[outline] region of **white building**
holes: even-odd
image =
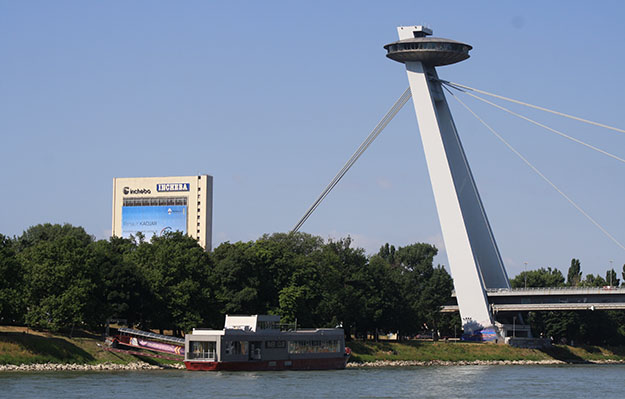
[[[155,235],[161,235],[170,231],[180,231],[196,239],[203,248],[210,252],[212,241],[212,235],[213,177],[208,175],[191,176],[128,178],[113,178],[113,187],[112,235],[127,238],[140,232],[149,240]]]

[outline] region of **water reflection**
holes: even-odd
[[[469,398],[482,397],[578,399],[594,396],[605,398],[622,398],[625,391],[625,382],[623,378],[624,365],[581,365],[577,366],[476,366],[424,367],[388,369],[350,369],[342,371],[280,372],[215,372],[159,371],[113,372],[0,373],[0,397],[15,398],[61,398],[66,399],[91,397],[160,398],[252,398],[256,399],[285,397],[292,398]]]

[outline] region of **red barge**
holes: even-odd
[[[227,370],[231,371],[284,370],[311,370],[344,369],[351,352],[345,346],[343,328],[298,329],[293,325],[281,325],[279,316],[263,315],[241,316],[227,315],[224,330],[196,329],[185,337],[184,362],[188,370],[203,370],[210,371]]]

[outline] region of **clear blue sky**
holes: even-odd
[[[214,246],[225,241],[254,240],[264,233],[288,231],[408,85],[403,66],[385,58],[384,44],[395,41],[397,25],[428,24],[439,35],[474,45],[469,61],[439,69],[440,77],[625,128],[625,42],[625,3],[618,1],[530,1],[516,2],[418,1],[376,2],[348,1],[0,1],[0,160],[1,164],[0,233],[16,236],[31,225],[45,222],[78,224],[100,239],[111,234],[112,177],[210,174],[214,176]],[[625,262],[625,253],[533,173],[450,98],[452,110],[509,274],[513,277],[525,267],[553,266],[566,272],[572,256],[580,259],[585,273],[604,273],[612,259],[618,272]],[[421,241],[433,243],[442,250],[436,262],[447,263],[412,105],[405,107],[301,230],[326,238],[350,236],[371,254],[386,242],[399,246]],[[469,104],[619,240],[625,242],[625,165],[470,100]],[[625,135],[528,112],[555,127],[625,158]]]

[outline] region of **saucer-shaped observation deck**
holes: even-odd
[[[384,46],[387,51],[387,57],[398,62],[402,63],[419,61],[428,66],[440,66],[452,64],[462,61],[469,58],[469,51],[473,48],[470,45],[445,38],[426,37],[427,33],[421,32],[415,32],[416,37],[402,40],[391,43]]]

